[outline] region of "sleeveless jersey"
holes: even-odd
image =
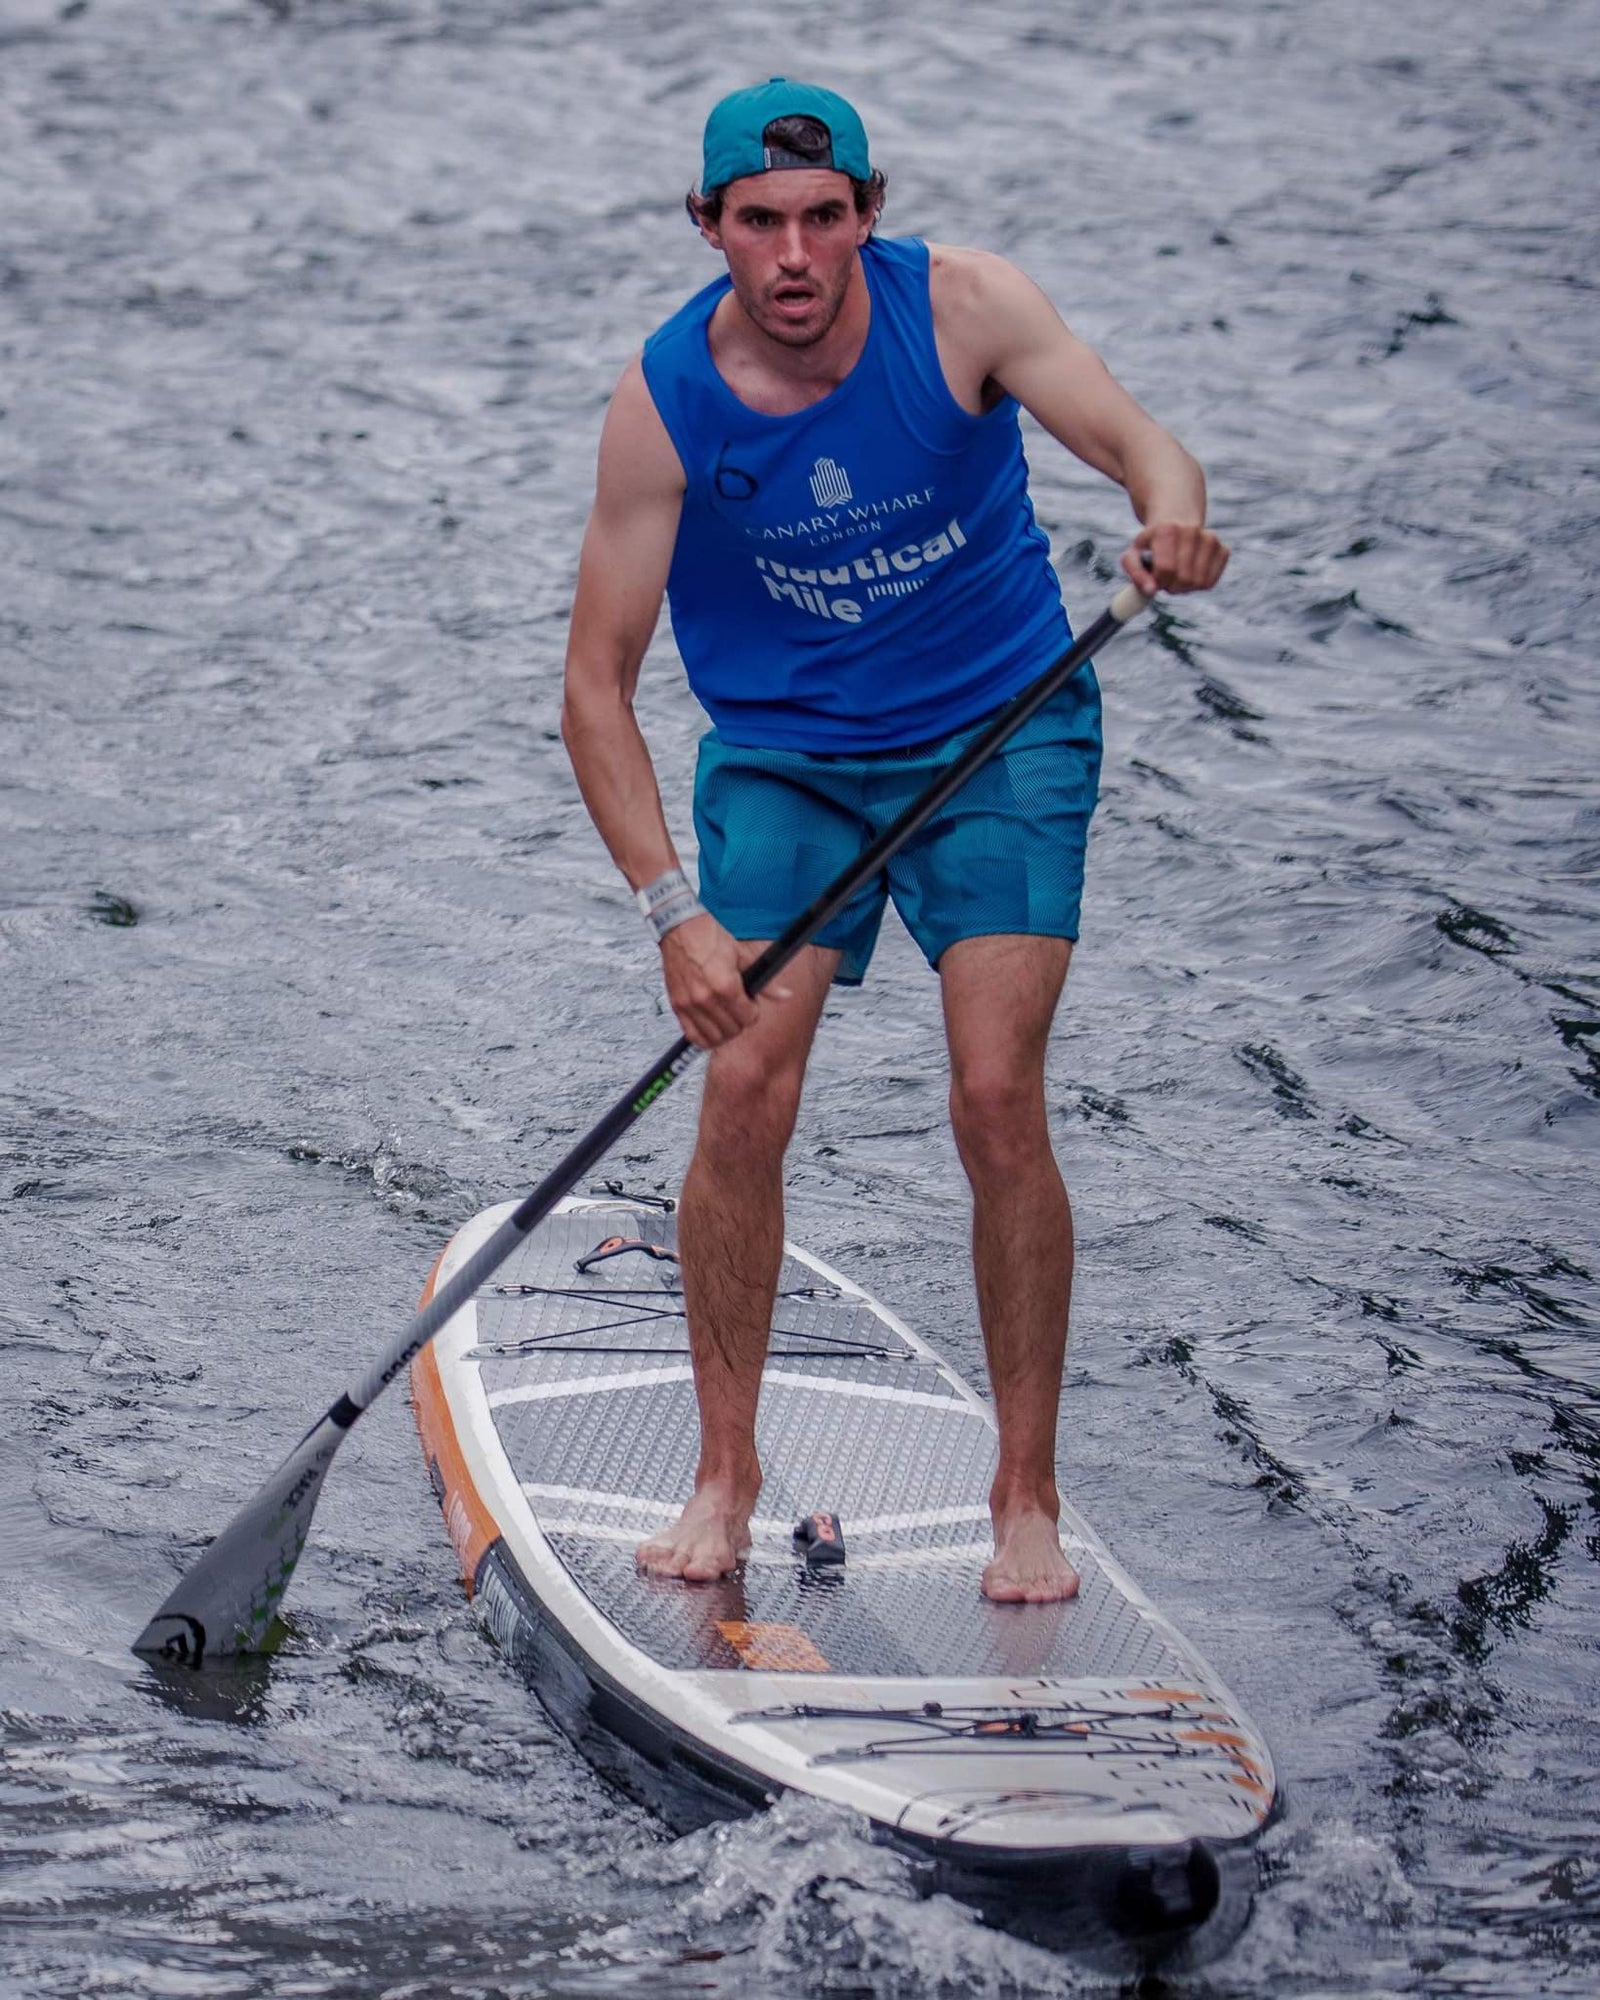
[[[668,585],[672,628],[692,689],[724,739],[736,745],[834,752],[888,748],[935,739],[976,720],[1044,670],[1071,642],[1057,580],[1031,506],[1016,402],[1009,397],[980,418],[965,412],[948,390],[935,346],[926,243],[869,239],[861,253],[872,309],[867,341],[850,375],[824,399],[793,415],[767,416],[742,402],[715,369],[707,323],[731,282],[721,276],[651,335],[642,355],[646,384],[682,465],[687,484]]]

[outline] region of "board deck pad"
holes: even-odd
[[[553,1216],[478,1302],[481,1379],[508,1462],[571,1578],[627,1639],[667,1667],[740,1669],[746,1662],[718,1628],[727,1621],[798,1628],[834,1670],[855,1675],[1181,1677],[1182,1664],[1132,1602],[1109,1584],[1087,1546],[1066,1542],[1082,1580],[1077,1601],[1060,1605],[995,1605],[981,1595],[978,1575],[990,1554],[987,1497],[996,1462],[996,1437],[985,1413],[866,1303],[837,1295],[791,1255],[784,1259],[756,1439],[765,1475],[752,1558],[723,1585],[697,1586],[639,1575],[632,1557],[638,1542],[675,1517],[692,1485],[699,1440],[677,1265],[619,1256],[580,1276],[574,1266],[606,1236],[592,1217]],[[839,1573],[809,1574],[792,1541],[793,1524],[820,1507],[839,1517],[850,1551]],[[628,1233],[665,1248],[675,1243],[672,1216],[640,1216]]]
[[[453,1539],[492,1629],[513,1654],[562,1677],[525,1620],[561,1633],[561,1657],[583,1660],[593,1688],[619,1691],[681,1741],[752,1779],[754,1797],[792,1785],[853,1805],[907,1837],[987,1852],[1104,1851],[1117,1843],[1247,1842],[1267,1819],[1275,1798],[1268,1751],[1198,1654],[1149,1603],[1070,1506],[1061,1513],[1062,1542],[1082,1581],[1076,1599],[1049,1605],[992,1604],[979,1578],[992,1549],[987,1503],[998,1444],[991,1409],[927,1345],[861,1289],[791,1245],[782,1264],[756,1433],[765,1478],[749,1557],[731,1577],[701,1585],[643,1575],[633,1560],[638,1544],[675,1517],[693,1482],[699,1434],[672,1214],[624,1198],[570,1201],[540,1225],[418,1363],[417,1414]],[[846,1551],[843,1563],[809,1565],[794,1527],[817,1512],[834,1515]],[[443,1262],[447,1272],[504,1212],[491,1211],[463,1229]]]

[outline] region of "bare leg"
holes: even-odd
[[[945,952],[939,964],[952,1066],[951,1110],[957,1145],[974,1194],[973,1253],[979,1308],[999,1429],[999,1467],[990,1498],[996,1554],[982,1575],[985,1595],[1002,1602],[1046,1602],[1073,1596],[1079,1580],[1059,1548],[1055,1439],[1074,1266],[1071,1207],[1051,1148],[1043,1091],[1044,1057],[1050,1026],[1071,956],[1066,940],[998,935],[960,941]]]
[[[791,998],[763,1002],[756,1023],[710,1055],[697,1143],[684,1185],[679,1220],[679,1240],[702,1444],[693,1494],[676,1522],[650,1538],[636,1551],[639,1565],[654,1574],[707,1582],[730,1572],[750,1550],[749,1520],[761,1487],[755,1424],[783,1243],[783,1159],[798,1108],[806,1061],[839,954],[808,946],[781,976]]]

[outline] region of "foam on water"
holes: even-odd
[[[919,1897],[913,1865],[867,1837],[861,1822],[819,1802],[789,1797],[759,1818],[717,1827],[675,1842],[666,1852],[627,1864],[624,1874],[671,1894],[646,1921],[625,1922],[596,1940],[596,1947],[631,1958],[641,1953],[665,1968],[681,1956],[685,1937],[694,1938],[696,1954],[716,1954],[713,1991],[734,1995],[874,1995],[939,1997],[1073,1996],[1108,1991],[1108,1986],[1058,1957],[978,1924],[971,1910],[945,1896]]]

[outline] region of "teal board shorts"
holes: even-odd
[[[933,968],[951,943],[984,934],[1077,937],[1088,827],[1096,803],[1102,750],[1099,689],[1088,662],[1058,695],[1014,735],[813,940],[842,954],[836,982],[859,985],[870,960],[889,899]],[[775,939],[992,721],[991,714],[936,742],[867,753],[826,753],[734,746],[712,728],[700,741],[694,799],[702,903],[737,939]]]

